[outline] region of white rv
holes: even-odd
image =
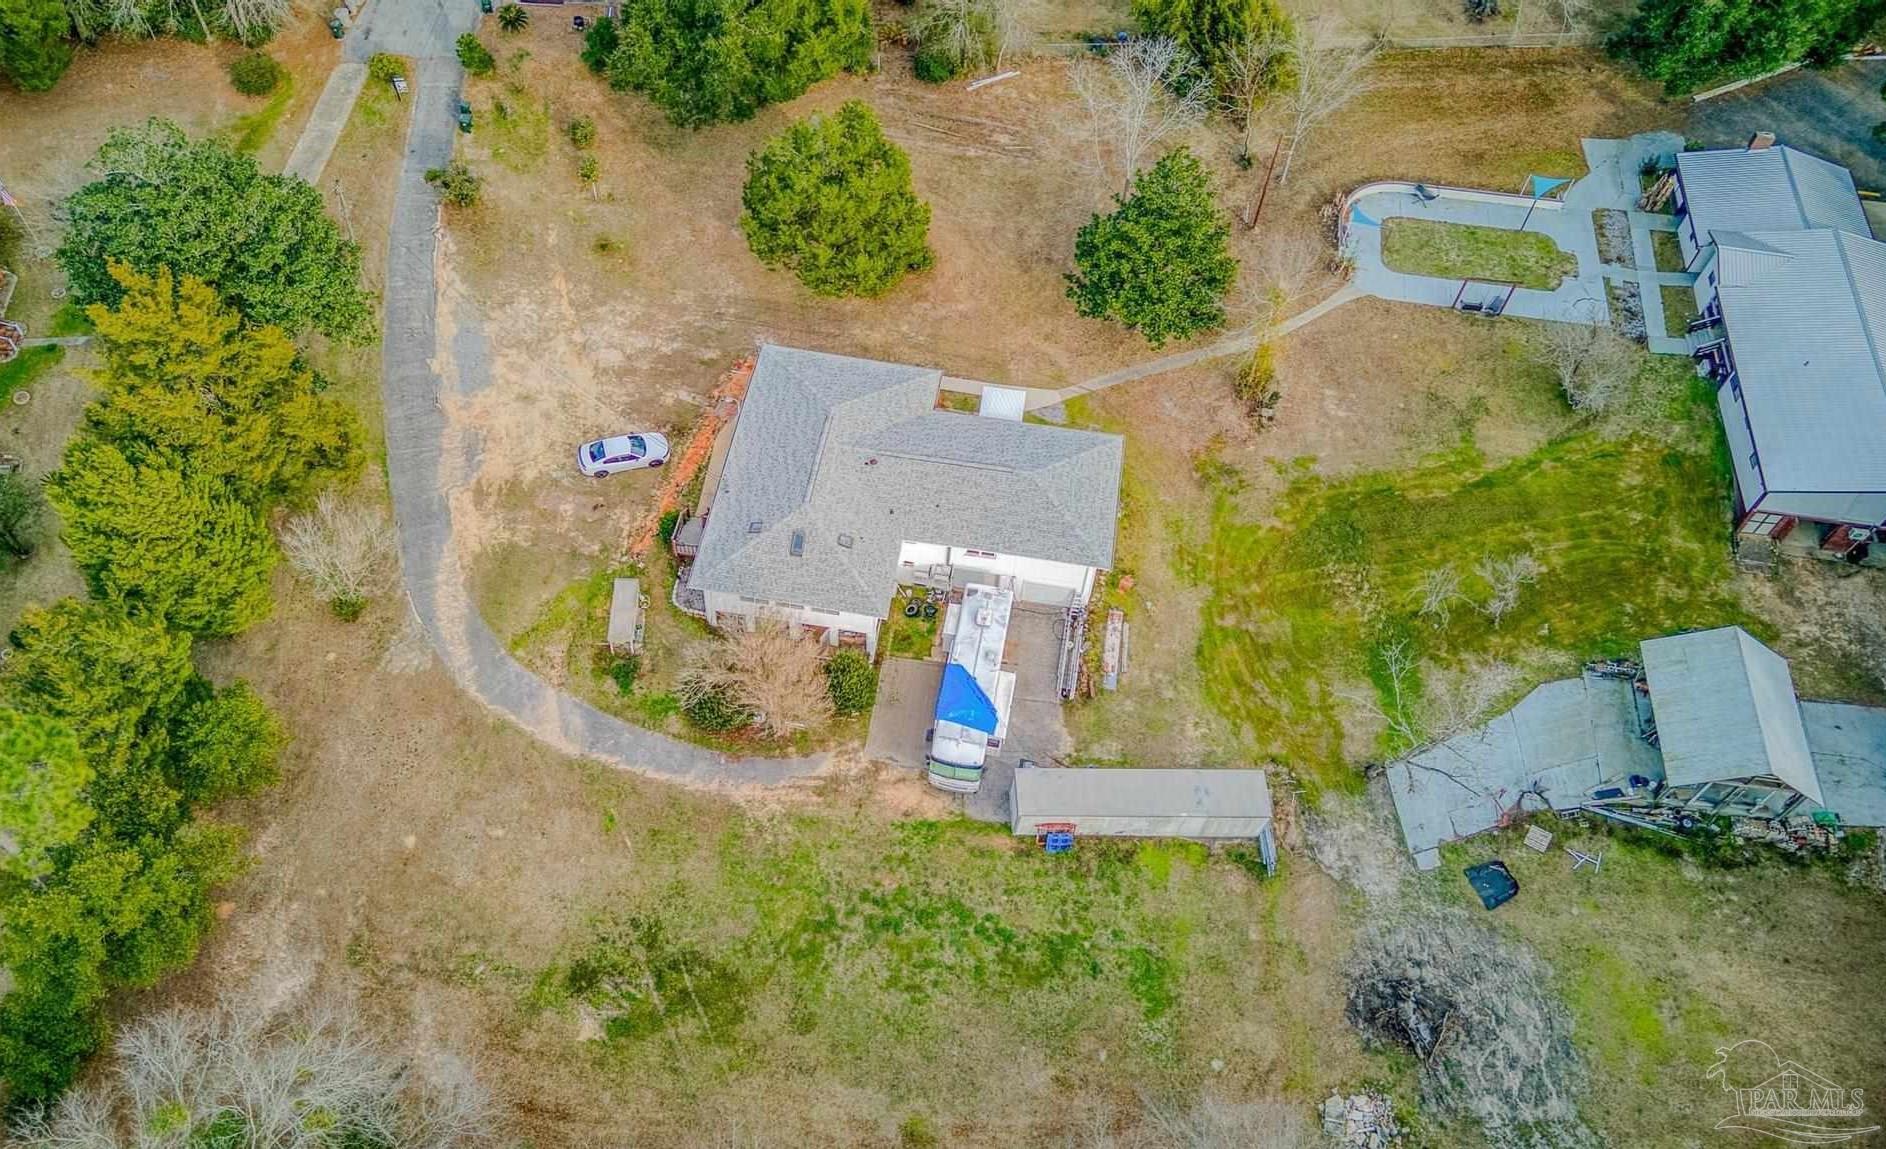
[[[1014,597],[1012,590],[973,583],[965,588],[962,602],[949,606],[945,626],[949,652],[937,701],[931,746],[927,759],[927,778],[932,785],[951,792],[975,793],[980,787],[988,749],[999,746],[1006,735],[1015,689],[1015,674],[1001,669]]]

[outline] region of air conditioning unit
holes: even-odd
[[[993,621],[993,614],[991,609],[987,607],[982,607],[978,609],[976,616],[976,625],[981,628],[985,628],[991,625]]]

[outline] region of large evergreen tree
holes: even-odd
[[[1268,37],[1282,38],[1288,35],[1289,21],[1277,0],[1134,0],[1134,16],[1144,31],[1151,35],[1169,38],[1181,45],[1212,81],[1222,88],[1228,77],[1231,56],[1251,41]]]
[[[214,476],[185,471],[175,460],[157,457],[135,464],[116,443],[84,435],[69,446],[61,468],[47,477],[47,496],[64,520],[66,541],[94,594],[134,610],[148,611],[178,629],[197,635],[230,636],[266,616],[271,606],[269,577],[279,552],[257,508],[236,496]]]
[[[614,37],[604,69],[612,88],[643,91],[677,123],[692,126],[751,117],[761,106],[795,98],[812,84],[843,70],[861,71],[870,65],[873,37],[867,0],[626,0],[617,21],[590,38],[588,50],[592,56],[599,42]]]
[[[360,463],[358,420],[345,405],[317,390],[317,381],[288,337],[276,327],[249,327],[207,284],[187,276],[175,283],[168,268],[146,276],[116,265],[108,270],[123,294],[115,310],[96,305],[89,309],[103,363],[95,378],[106,394],[87,410],[87,429],[118,447],[134,463],[186,458],[191,474],[219,479],[250,502],[289,497],[303,492],[315,479],[350,473]]]
[[[1886,0],[1644,0],[1628,25],[1614,39],[1611,47],[1675,93],[1715,82],[1760,74],[1795,62],[1826,64],[1837,60],[1886,16]]]
[[[74,46],[70,37],[71,23],[62,0],[0,0],[0,72],[25,91],[42,91],[54,86],[73,59]]]
[[[249,320],[297,333],[312,328],[342,340],[365,341],[374,335],[372,300],[361,288],[359,251],[327,214],[320,194],[300,178],[263,173],[252,158],[215,139],[192,141],[175,124],[154,119],[140,128],[112,131],[92,163],[102,176],[78,190],[65,202],[69,225],[57,257],[77,303],[116,305],[125,289],[111,270],[115,262],[149,275],[166,266],[206,281]]]
[[[1068,276],[1068,293],[1083,316],[1112,318],[1141,333],[1153,347],[1222,325],[1226,314],[1221,300],[1236,278],[1237,264],[1228,251],[1229,229],[1214,200],[1207,171],[1187,149],[1172,151],[1136,178],[1130,196],[1117,199],[1114,213],[1096,216],[1078,232],[1075,248],[1076,273]]]
[[[869,106],[852,100],[831,113],[795,123],[749,158],[741,226],[755,255],[770,266],[788,267],[814,292],[824,295],[879,295],[891,288],[905,273],[930,267],[933,257],[926,241],[930,209],[913,191],[908,157],[886,138]]]
[[[0,707],[0,831],[0,876],[35,877],[47,868],[49,852],[74,840],[92,820],[93,810],[83,801],[83,792],[92,775],[71,728],[54,719]]]

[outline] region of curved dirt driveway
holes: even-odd
[[[702,785],[776,784],[805,776],[826,765],[827,756],[793,759],[735,759],[626,723],[555,688],[517,662],[482,619],[470,598],[465,570],[453,546],[448,491],[475,473],[471,447],[450,433],[438,400],[443,382],[434,367],[438,201],[423,176],[428,168],[443,166],[452,156],[462,72],[452,52],[454,37],[477,19],[475,5],[458,0],[449,9],[415,4],[404,11],[432,16],[410,21],[410,37],[376,26],[379,48],[421,58],[420,79],[390,230],[384,312],[383,373],[387,468],[399,537],[402,577],[413,611],[455,680],[479,700],[559,750],[667,779]]]

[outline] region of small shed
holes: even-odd
[[[1822,805],[1822,791],[1787,662],[1738,626],[1651,639],[1640,646],[1658,743],[1662,752],[1666,785],[1662,801],[1695,809],[1732,814],[1777,817],[1794,809],[1804,796],[1815,806]]]
[[[642,647],[644,602],[641,595],[639,578],[618,578],[614,580],[606,642],[610,650],[619,653],[638,654]]]
[[[1264,771],[1255,769],[1023,768],[1015,771],[1011,792],[1012,829],[1016,834],[1035,835],[1055,830],[1070,830],[1077,835],[1271,840],[1272,804]]]

